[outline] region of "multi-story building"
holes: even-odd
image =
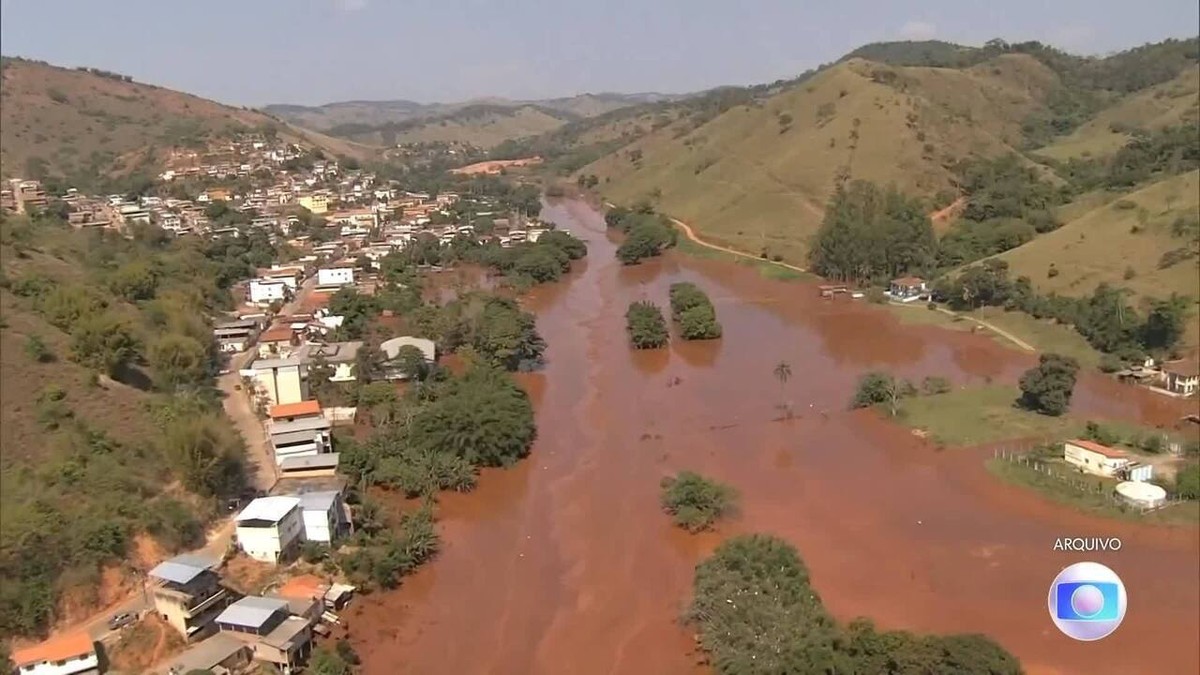
[[[191,555],[181,555],[161,563],[150,572],[150,577],[154,585],[152,593],[155,612],[187,639],[192,640],[204,637],[213,627],[213,622],[219,613],[234,600],[231,593],[221,586],[218,574],[212,570],[207,561]]]

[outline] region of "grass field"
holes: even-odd
[[[1012,276],[1028,275],[1039,292],[1077,296],[1089,295],[1102,282],[1129,289],[1134,303],[1145,297],[1163,298],[1174,292],[1197,298],[1198,259],[1194,256],[1166,267],[1161,266],[1163,255],[1171,251],[1197,251],[1197,242],[1171,234],[1171,226],[1178,218],[1195,219],[1200,208],[1200,170],[1156,182],[1091,210],[1058,229],[997,257],[1009,263]],[[1200,341],[1200,329],[1193,320],[1185,337],[1186,346],[1195,347]],[[1058,271],[1051,277],[1051,265]]]
[[[774,264],[768,261],[743,257],[702,246],[681,235],[675,249],[685,255],[701,258],[727,261],[756,268],[764,278],[786,281],[817,281],[818,277]]]
[[[1144,514],[1136,510],[1124,507],[1112,499],[1112,491],[1117,484],[1116,480],[1080,473],[1061,463],[1048,462],[1049,469],[1055,472],[1061,477],[1048,475],[1029,466],[999,458],[994,458],[987,461],[986,465],[989,472],[1006,482],[1033,490],[1059,503],[1090,513],[1101,516],[1141,522],[1195,526],[1200,520],[1200,502],[1192,501],[1173,504],[1162,509]]]
[[[969,446],[1004,440],[1030,438],[1062,438],[1076,435],[1083,429],[1084,421],[1067,416],[1049,417],[1018,408],[1013,404],[1020,393],[1015,387],[993,386],[961,388],[944,394],[906,399],[901,404],[898,417],[900,422],[913,428],[925,431],[934,441],[947,446]]]

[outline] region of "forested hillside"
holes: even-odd
[[[449,142],[463,143],[482,148],[490,148],[506,141],[539,135],[559,128],[574,116],[546,108],[532,105],[513,107],[497,105],[472,105],[435,117],[422,117],[396,122],[377,124],[347,123],[330,128],[328,133],[363,144],[390,146],[409,143]]]
[[[250,237],[219,244],[195,239],[167,239],[159,229],[138,229],[131,240],[113,232],[73,230],[53,214],[36,219],[6,215],[0,223],[0,305],[4,319],[0,331],[4,405],[0,415],[0,574],[5,580],[0,593],[0,636],[37,633],[72,607],[87,609],[104,584],[120,578],[122,560],[153,564],[146,552],[180,550],[203,542],[205,522],[217,512],[221,495],[235,494],[243,485],[241,437],[230,427],[213,384],[216,362],[208,316],[231,304],[227,284],[273,259],[267,240]]]

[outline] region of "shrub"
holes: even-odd
[[[921,393],[924,395],[935,395],[949,392],[951,388],[950,382],[946,378],[937,376],[930,376],[923,379],[921,385]]]
[[[1064,414],[1069,408],[1079,366],[1075,359],[1057,354],[1042,354],[1039,359],[1039,365],[1026,371],[1021,377],[1019,383],[1022,394],[1018,402],[1023,408],[1055,417]]]
[[[35,334],[27,337],[25,345],[25,349],[26,353],[30,358],[39,363],[47,363],[55,360],[55,355],[39,336]]]
[[[683,471],[673,477],[664,478],[661,483],[661,503],[664,511],[673,516],[675,524],[693,533],[711,528],[714,523],[733,509],[737,495],[734,489],[690,471]]]
[[[627,324],[627,331],[634,347],[638,349],[646,349],[663,347],[669,342],[669,333],[661,309],[653,303],[646,301],[638,301],[630,304],[626,314]]]
[[[722,329],[716,317],[714,306],[706,294],[694,284],[689,282],[679,282],[671,285],[669,295],[673,318],[679,324],[681,336],[686,340],[716,339],[722,335]]]

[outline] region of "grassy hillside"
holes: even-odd
[[[99,74],[6,57],[0,70],[0,171],[3,175],[40,178],[57,175],[82,188],[95,183],[97,177],[126,175],[135,172],[155,172],[171,149],[272,124],[285,140],[310,145],[337,155],[367,156],[372,150],[348,142],[290,127],[258,112],[236,108],[172,90],[122,79],[116,74]]]
[[[10,216],[0,218],[0,394],[5,402],[0,411],[0,555],[0,638],[38,633],[55,621],[97,609],[88,600],[97,596],[101,575],[121,577],[122,561],[139,559],[143,545],[170,552],[203,542],[203,522],[217,512],[217,498],[241,489],[244,447],[224,416],[211,378],[216,369],[208,317],[231,299],[224,289],[230,275],[249,275],[252,264],[261,262],[265,241],[224,245],[192,239],[168,240],[146,228],[130,239],[113,233],[75,231],[51,216],[37,221]]]
[[[1129,95],[1122,98],[1071,133],[1036,151],[1036,155],[1064,161],[1071,158],[1098,157],[1112,155],[1130,140],[1129,130],[1135,128],[1155,130],[1182,124],[1196,124],[1200,119],[1200,65],[1186,69],[1172,80]]]
[[[1102,281],[1129,289],[1136,298],[1151,296],[1161,298],[1175,292],[1197,298],[1200,273],[1197,266],[1200,243],[1200,172],[1193,172],[1158,181],[1087,211],[1055,230],[997,257],[1009,263],[1013,275],[1027,275],[1038,290],[1074,296],[1089,295]],[[1197,325],[1193,319],[1186,342],[1190,345],[1197,345]]]
[[[534,106],[511,107],[500,105],[482,104],[464,108],[442,116],[387,123],[378,125],[346,124],[330,129],[328,133],[358,142],[388,146],[410,143],[449,142],[489,149],[506,141],[536,136],[552,131],[564,125],[568,119],[565,114]]]
[[[797,261],[803,256],[806,238],[816,230],[825,204],[838,181],[848,178],[895,184],[905,191],[928,196],[953,186],[951,166],[965,157],[1009,153],[1021,140],[1021,121],[1040,107],[1039,99],[1056,84],[1056,75],[1027,55],[1011,54],[965,70],[887,66],[854,59],[829,68],[802,83],[729,110],[697,125],[694,116],[684,116],[579,171],[600,178],[599,188],[607,197],[623,203],[654,195],[663,210],[693,223],[708,235],[749,251],[765,249]]]

